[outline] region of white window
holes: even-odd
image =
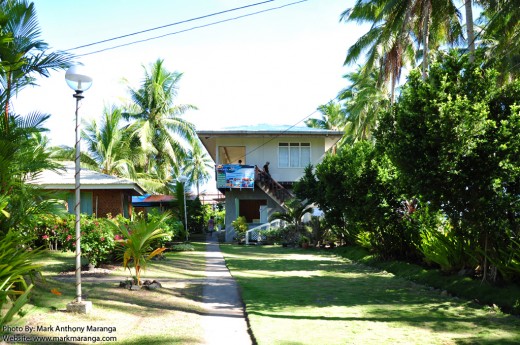
[[[311,162],[310,157],[310,143],[279,143],[278,167],[283,168],[298,168],[305,167]]]

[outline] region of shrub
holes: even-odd
[[[245,234],[248,229],[248,227],[246,219],[244,216],[241,216],[237,218],[231,223],[236,232],[237,238],[238,239],[243,239],[245,236]]]
[[[194,251],[195,249],[195,247],[191,244],[183,243],[185,244],[181,244],[173,245],[171,249],[173,251]]]
[[[264,242],[268,244],[280,244],[283,242],[282,229],[278,228],[272,228],[260,233],[264,239]]]
[[[371,233],[366,231],[362,231],[358,233],[356,239],[356,244],[357,244],[362,247],[369,250],[372,248],[371,239]]]
[[[100,219],[82,214],[80,222],[81,236],[81,248],[82,256],[88,260],[89,265],[98,266],[100,263],[105,262],[113,256],[116,244],[115,237],[111,227],[107,223],[106,219]],[[67,218],[67,226],[61,234],[62,251],[66,250],[75,251],[76,240],[75,239],[75,216],[70,214]]]

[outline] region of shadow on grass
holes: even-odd
[[[265,247],[248,248],[224,246],[223,251],[227,254],[226,261],[241,288],[243,298],[249,315],[277,319],[296,320],[351,321],[404,324],[437,332],[448,332],[456,334],[476,334],[475,330],[484,330],[497,332],[508,331],[512,338],[504,337],[505,343],[520,343],[520,319],[511,316],[484,310],[473,303],[441,295],[439,291],[433,291],[426,287],[365,266],[341,260],[319,252]],[[486,336],[476,335],[472,343],[496,344],[496,336],[503,337],[494,333],[491,342],[482,341]],[[465,336],[460,344],[472,344]]]

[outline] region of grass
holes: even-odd
[[[424,344],[520,344],[520,319],[491,308],[484,308],[469,301],[442,295],[438,292],[385,272],[322,252],[266,246],[242,246],[222,245],[221,249],[224,253],[227,264],[240,286],[253,333],[258,344]]]
[[[204,342],[204,331],[202,321],[204,310],[201,300],[203,283],[205,275],[205,244],[195,243],[195,250],[187,252],[168,252],[164,260],[150,261],[141,279],[157,279],[164,287],[154,291],[130,291],[118,287],[120,278],[130,277],[129,271],[124,272],[121,268],[113,270],[110,274],[95,278],[83,275],[82,291],[85,299],[93,302],[93,313],[86,315],[65,313],[66,304],[74,300],[75,296],[74,275],[64,279],[59,272],[74,270],[74,257],[72,253],[50,252],[43,262],[44,281],[38,281],[31,298],[31,302],[25,309],[26,315],[12,326],[31,327],[36,330],[38,326],[81,327],[91,326],[100,327],[115,327],[115,331],[111,332],[107,329],[103,331],[80,332],[62,331],[37,331],[22,333],[28,336],[73,336],[117,337],[117,344],[199,344]],[[50,344],[58,342],[44,342]]]
[[[498,305],[504,312],[520,315],[520,286],[513,284],[504,284],[497,286],[467,277],[461,276],[454,274],[449,275],[440,271],[439,269],[426,269],[418,265],[396,261],[381,261],[376,258],[366,250],[359,247],[350,246],[348,247],[339,247],[334,249],[333,253],[349,259],[364,263],[392,273],[401,277],[442,290],[445,290],[453,295],[468,299],[477,301],[484,305]]]

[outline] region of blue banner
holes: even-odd
[[[217,188],[236,188],[240,189],[247,188],[254,189],[254,182],[255,170],[254,166],[246,165],[230,164],[225,165],[218,165],[216,168]]]

